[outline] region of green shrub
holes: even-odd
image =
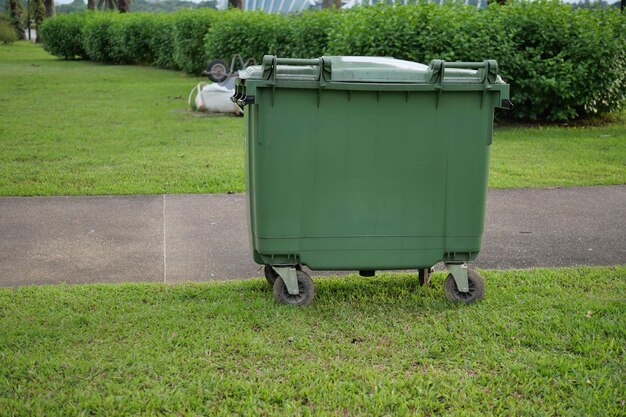
[[[619,111],[626,103],[626,14],[621,14],[615,7],[610,10],[603,10],[595,12],[591,10],[579,10],[580,18],[588,14],[595,25],[579,25],[579,34],[583,32],[587,35],[574,37],[571,48],[577,62],[577,70],[579,75],[573,85],[576,91],[575,96],[582,98],[577,104],[578,114],[583,115],[593,114],[593,115]]]
[[[290,48],[290,30],[288,18],[279,14],[268,14],[261,12],[242,12],[234,9],[222,15],[220,19],[215,22],[205,37],[206,47],[206,54],[209,59],[223,59],[230,63],[231,55],[238,53],[245,59],[254,58],[260,63],[264,54],[271,54],[281,56],[287,56]]]
[[[570,5],[541,0],[530,2],[515,2],[502,6],[493,4],[486,10],[455,4],[442,6],[429,4],[407,6],[355,8],[346,12],[341,24],[331,31],[328,54],[387,56],[427,63],[434,58],[449,60],[476,61],[487,59],[498,59],[503,78],[511,84],[511,99],[516,107],[506,115],[517,119],[555,121],[573,119],[618,110],[626,98],[626,18],[616,10],[573,10]]]
[[[515,106],[506,116],[524,120],[569,120],[619,110],[626,99],[626,18],[616,9],[575,10],[569,5],[554,1],[539,0],[531,2],[515,1],[504,6],[493,4],[486,10],[460,4],[422,4],[391,7],[387,6],[359,7],[344,11],[324,10],[289,16],[237,10],[221,11],[206,9],[181,11],[170,15],[99,13],[63,15],[47,20],[42,28],[45,50],[62,58],[85,57],[101,62],[149,64],[165,68],[179,68],[191,74],[199,74],[210,60],[219,58],[229,62],[232,55],[239,52],[245,59],[252,57],[259,61],[266,54],[306,58],[328,55],[392,56],[396,58],[428,63],[434,58],[462,61],[498,60],[502,77],[511,84],[511,98]]]
[[[288,48],[288,56],[296,58],[307,58],[318,57],[324,55],[328,49],[329,35],[332,29],[341,23],[343,14],[337,10],[331,9],[326,9],[321,11],[311,11],[305,12],[300,15],[293,15],[289,20],[289,28],[290,30]]]
[[[151,23],[155,15],[151,13],[128,13],[117,15],[111,22],[110,30],[111,48],[111,57],[114,63],[121,64],[150,64],[156,59],[150,45]]]
[[[491,59],[494,51],[510,47],[498,23],[493,21],[486,11],[458,4],[451,4],[442,6],[434,4],[421,4],[405,6],[357,8],[347,11],[341,25],[337,25],[331,32],[327,53],[333,55],[391,56],[396,58],[425,63],[429,63],[432,59],[457,60],[476,60]]]
[[[174,24],[176,16],[173,14],[152,14],[147,27],[147,39],[152,55],[151,65],[162,68],[169,69],[180,69],[174,59]]]
[[[17,41],[17,35],[14,28],[12,26],[9,19],[2,13],[0,13],[0,42],[7,44]]]
[[[174,28],[173,32],[174,46],[174,61],[178,67],[190,74],[197,75],[206,67],[207,61],[207,57],[205,53],[204,40],[205,36],[215,20],[222,17],[225,14],[216,10],[203,8],[203,9],[184,10],[175,14]]]
[[[97,13],[85,29],[85,48],[92,60],[116,64],[143,64],[150,65],[157,60],[154,41],[155,33],[155,21],[159,19],[158,15],[151,13],[129,13],[121,14],[114,12]],[[168,54],[172,54],[171,48]]]
[[[423,43],[428,40],[425,32],[429,30],[427,19],[429,15],[434,10],[433,5],[426,4],[419,7],[402,6],[394,8],[384,6],[380,7],[359,7],[346,11],[342,23],[331,31],[327,54],[332,55],[389,56],[397,58],[423,62],[425,58]]]
[[[120,14],[116,12],[95,12],[91,18],[86,21],[83,34],[83,47],[89,59],[97,62],[110,63],[115,63],[117,58],[119,60],[122,53],[119,49],[114,51],[113,34],[114,27],[119,27]]]
[[[618,110],[626,97],[626,18],[615,9],[609,10],[580,9],[575,11],[568,5],[545,1],[538,1],[533,3],[517,2],[491,12],[497,12],[501,27],[506,29],[512,45],[505,57],[494,57],[500,60],[504,76],[511,82],[512,99],[516,107],[513,114],[516,118],[531,120],[567,120]]]
[[[91,17],[89,13],[73,13],[71,14],[59,14],[54,17],[44,20],[39,30],[42,40],[44,50],[55,56],[65,59],[73,59],[77,57],[83,58],[87,58],[88,56],[83,46],[83,30],[87,20]]]
[[[11,25],[5,22],[0,22],[0,42],[7,44],[15,42],[17,39],[17,35]]]

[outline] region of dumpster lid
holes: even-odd
[[[249,67],[239,73],[239,79],[257,79],[274,80],[278,79],[299,81],[304,80],[312,81],[323,80],[333,82],[362,83],[420,83],[433,83],[444,78],[446,82],[474,83],[483,83],[487,78],[489,82],[502,82],[497,75],[497,64],[493,61],[489,61],[470,63],[447,63],[441,60],[434,60],[428,65],[386,57],[342,56],[327,56],[315,59],[302,59],[282,58],[268,55],[264,57],[262,66]]]
[[[324,58],[330,61],[331,77],[331,81],[344,82],[389,82],[396,83],[400,82],[419,83],[428,82],[432,73],[427,65],[409,61],[400,60],[389,57],[336,56]]]

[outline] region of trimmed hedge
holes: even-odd
[[[324,10],[289,16],[236,10],[218,11],[209,9],[187,10],[171,14],[117,13],[89,13],[62,15],[46,20],[42,28],[45,50],[62,58],[86,57],[99,62],[149,64],[164,68],[181,69],[191,74],[199,74],[211,59],[221,58],[229,62],[232,55],[239,52],[245,59],[253,57],[259,62],[264,54],[305,58],[326,55],[355,55],[386,56],[426,63],[435,58],[464,61],[498,60],[502,77],[511,84],[512,100],[516,107],[506,116],[524,120],[564,121],[619,110],[626,98],[626,17],[617,10],[574,9],[569,5],[547,0],[528,2],[518,1],[502,6],[494,3],[486,10],[456,4],[359,7],[344,11]]]
[[[151,50],[153,58],[151,65],[166,69],[181,69],[181,66],[175,61],[173,52],[175,49],[174,26],[176,15],[171,14],[162,14],[150,15],[151,19],[146,19],[147,23],[147,33],[149,48]]]
[[[328,51],[328,47],[330,31],[338,25],[341,24],[344,14],[337,10],[333,9],[319,11],[308,11],[299,15],[295,15],[289,19],[289,39],[287,56],[295,58],[309,58],[321,56]]]
[[[280,56],[288,56],[290,49],[290,30],[288,18],[279,14],[269,14],[257,11],[247,12],[232,10],[221,15],[220,19],[215,21],[205,37],[206,55],[212,59],[222,59],[229,63],[233,54],[239,54],[245,59],[254,58],[260,63],[264,54],[270,54]]]
[[[114,30],[119,30],[122,26],[117,13],[109,12],[95,13],[85,23],[83,33],[83,47],[89,59],[97,62],[123,64],[128,63],[123,60],[121,51],[116,50],[114,41],[113,40]]]
[[[43,46],[45,50],[54,55],[66,59],[83,58],[101,62],[119,64],[146,64],[168,69],[181,69],[174,61],[174,30],[175,14],[132,13],[124,15],[112,12],[86,13],[61,14],[45,20],[41,29],[44,39]]]
[[[222,14],[219,20],[215,21],[205,37],[206,55],[209,59],[222,59],[229,63],[233,54],[240,54],[244,59],[253,58],[260,63],[264,55],[269,54],[284,57],[307,58],[323,56],[327,50],[330,33],[333,27],[341,22],[343,14],[336,10],[308,11],[298,15],[285,16],[278,14],[268,14],[261,12],[244,12],[237,10],[231,10]]]
[[[215,20],[221,19],[228,12],[220,12],[215,9],[197,9],[185,10],[174,14],[173,41],[174,46],[173,53],[173,59],[177,66],[189,74],[199,75],[205,68],[209,59],[205,53],[205,45],[204,40],[207,33]]]
[[[93,15],[89,13],[72,13],[70,14],[59,14],[52,18],[45,19],[39,29],[43,40],[43,49],[53,55],[64,59],[85,58],[89,58],[83,46],[83,31],[86,21]]]
[[[459,5],[442,6],[430,4],[414,6],[356,8],[346,12],[344,21],[332,32],[327,54],[381,55],[427,63],[434,58],[464,61],[480,61],[486,59],[497,59],[502,77],[511,84],[511,99],[516,107],[508,115],[518,119],[558,121],[578,118],[618,110],[626,98],[626,20],[617,10],[573,10],[570,5],[548,1],[513,2],[504,6],[492,4],[486,11]]]
[[[129,16],[119,19],[115,18],[110,21],[111,29],[109,33],[112,50],[112,58],[114,63],[133,64],[143,64],[150,65],[155,59],[155,55],[151,48],[150,40],[151,26],[152,19],[150,13],[130,13]]]
[[[571,10],[568,5],[544,2],[534,3],[516,3],[504,8],[490,10],[491,14],[498,14],[502,27],[509,30],[507,41],[512,45],[501,55],[493,55],[501,61],[502,71],[511,83],[516,110],[513,114],[516,118],[530,120],[565,120],[605,113],[618,110],[626,98],[626,16],[622,15],[615,9],[605,11],[588,9]]]

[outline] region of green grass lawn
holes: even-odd
[[[430,288],[419,287],[416,275],[387,274],[371,278],[316,278],[317,297],[309,309],[275,304],[268,285],[261,280],[171,286],[150,284],[51,286],[0,289],[0,415],[249,415],[319,415],[348,416],[457,415],[618,416],[626,411],[626,266],[589,268],[484,271],[488,287],[485,300],[473,306],[446,303],[442,291],[443,274],[435,274]]]
[[[0,45],[0,191],[0,195],[79,195],[102,194],[203,193],[243,191],[243,119],[231,117],[199,117],[186,110],[189,91],[201,79],[188,77],[180,73],[136,66],[109,66],[77,61],[60,61],[44,52],[39,46],[25,41],[10,45]],[[622,121],[602,127],[574,128],[498,128],[495,133],[490,182],[491,187],[515,187],[626,184],[626,123]]]
[[[496,128],[492,148],[489,186],[496,188],[574,186],[622,184],[626,183],[626,112],[620,121],[600,127],[566,127]]]
[[[202,79],[187,77],[181,73],[137,66],[108,66],[78,61],[61,61],[47,54],[39,46],[22,42],[8,46],[0,45],[0,186],[0,195],[61,195],[195,193],[243,191],[243,126],[241,117],[199,117],[186,110],[189,91]]]

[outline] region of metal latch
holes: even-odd
[[[235,88],[235,92],[233,96],[230,97],[230,100],[238,105],[243,108],[246,104],[255,104],[255,96],[247,96],[245,93],[245,86],[241,85],[237,85]]]

